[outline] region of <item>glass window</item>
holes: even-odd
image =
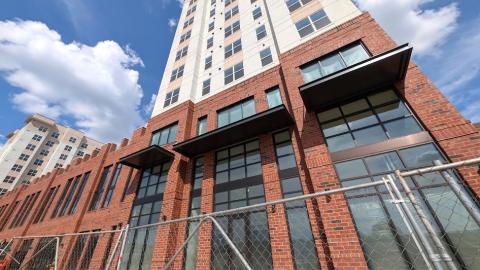
[[[327,25],[330,24],[330,20],[323,9],[321,9],[316,11],[310,15],[296,22],[295,24],[300,37],[302,37],[306,36],[311,33],[322,28]]]
[[[395,205],[391,203],[391,198],[387,190],[382,186],[355,190],[346,193],[348,204],[353,216],[355,225],[360,236],[363,248],[369,267],[376,267],[380,269],[409,268],[422,269],[426,268],[422,260],[416,260],[418,253],[416,246],[412,244],[411,237]],[[445,246],[450,248],[449,253],[455,254],[454,260],[461,259],[467,268],[478,268],[479,262],[472,253],[472,247],[480,247],[480,227],[472,222],[465,208],[459,201],[440,173],[430,173],[407,178],[407,182],[427,216],[439,234],[444,236]],[[381,154],[364,157],[345,162],[336,163],[335,167],[343,187],[351,186],[372,181],[380,181],[386,174],[393,174],[395,170],[415,169],[427,166],[432,166],[434,160],[445,160],[434,144],[426,144]],[[468,231],[468,239],[476,239],[473,241],[465,241],[466,237],[458,237]],[[384,247],[381,251],[377,250],[378,245]],[[461,182],[453,172],[452,176]],[[383,251],[388,248],[388,252]]]
[[[258,18],[262,16],[262,12],[260,7],[258,7],[252,11],[253,19],[256,20]]]
[[[282,104],[282,101],[279,88],[275,88],[266,92],[268,106],[269,108],[273,108]]]
[[[212,79],[208,79],[204,81],[203,80],[202,89],[202,96],[208,94],[210,92],[211,80]]]
[[[205,116],[203,117],[201,117],[198,121],[197,135],[201,135],[207,132],[208,127],[207,126],[207,117]]]
[[[255,108],[255,103],[253,98],[249,98],[239,103],[222,110],[217,113],[217,127],[221,127],[240,120],[255,114],[256,113]]]
[[[404,136],[420,132],[422,131],[421,126],[411,114],[405,103],[396,96],[391,97],[392,90],[388,90],[370,95],[366,98],[361,98],[340,106],[321,112],[317,114],[323,134],[326,138],[326,141],[330,151],[333,152],[382,141],[392,138]],[[386,97],[387,103],[378,101],[380,97]],[[376,106],[371,104],[370,100],[375,101]]]
[[[265,50],[260,51],[260,57],[262,65],[263,66],[265,66],[273,62],[273,58],[272,57],[270,48],[263,49]]]
[[[319,58],[312,62],[301,67],[301,71],[304,78],[305,83],[318,79],[338,71],[367,59],[371,56],[365,49],[362,44],[358,43],[351,46],[346,47],[325,56]],[[297,30],[300,26],[308,30],[301,30],[303,31],[313,31],[307,19],[297,22]],[[317,23],[325,25],[329,23],[328,17],[318,17]],[[376,99],[382,99],[382,97],[372,97]],[[320,16],[323,14],[317,14]]]
[[[154,133],[153,132],[151,145],[159,145],[159,146],[170,143],[174,142],[176,139],[177,124],[176,123],[174,124],[169,126],[161,129]]]
[[[165,97],[164,106],[165,107],[166,107],[177,102],[178,101],[179,91],[180,89],[178,88],[172,91],[167,93]]]
[[[251,177],[247,177],[247,167],[261,164],[258,141],[251,142],[235,146],[223,150],[217,151],[216,156],[215,184],[214,189],[214,211],[232,209],[265,201],[263,186],[263,181],[260,170],[258,174]],[[272,269],[272,263],[269,234],[266,212],[264,209],[259,209],[247,215],[240,218],[236,216],[220,217],[218,221],[237,246],[256,246],[258,249],[251,249],[245,256],[247,260],[253,269]],[[224,238],[220,235],[219,231],[214,229],[212,241],[212,268],[217,269],[230,269],[232,265],[238,265],[238,261],[234,257],[228,256],[228,249],[224,248]]]
[[[257,41],[262,39],[263,38],[267,35],[266,32],[265,26],[263,25],[262,25],[257,28],[256,29],[256,33]]]

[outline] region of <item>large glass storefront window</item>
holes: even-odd
[[[320,269],[316,248],[310,224],[310,220],[308,215],[307,208],[304,201],[291,202],[286,204],[286,211],[288,223],[289,233],[295,266],[296,270]],[[277,159],[277,163],[279,168],[280,179],[283,197],[288,198],[303,195],[303,190],[301,185],[290,136],[288,130],[274,135],[275,151]]]
[[[216,152],[216,160],[214,196],[214,210],[218,211],[256,204],[265,201],[259,146],[259,140],[250,142]],[[262,209],[217,218],[219,222],[253,269],[272,269],[272,261],[266,210]],[[218,230],[214,229],[212,245],[212,269],[243,269],[242,263],[230,248],[225,240],[220,234]]]
[[[159,222],[160,215],[165,187],[167,179],[168,171],[170,167],[171,163],[165,163],[143,171],[136,197],[131,214],[129,223],[131,228],[137,226],[151,224]],[[128,236],[120,269],[136,270],[139,269],[150,269],[153,252],[155,244],[156,232],[158,228],[155,226],[152,227],[130,230]]]
[[[318,113],[318,119],[330,152],[334,152],[368,144],[375,143],[389,139],[417,133],[423,130],[422,128],[411,112],[404,103],[393,90],[387,90],[370,95],[365,98],[358,99],[343,105]]]
[[[370,269],[427,269],[408,232],[388,194],[383,185],[359,190],[350,191],[346,193],[348,202]],[[464,269],[480,269],[480,258],[474,254],[480,247],[480,228],[473,220],[467,211],[452,191],[443,177],[440,173],[430,173],[416,176],[406,179],[408,183],[421,203],[424,209],[428,209],[428,215],[435,229],[445,242],[451,255],[459,266]],[[434,144],[426,144],[372,156],[364,157],[334,164],[343,187],[380,180],[384,175],[392,174],[395,169],[407,170],[434,165],[432,160],[440,160],[445,162],[443,157]]]

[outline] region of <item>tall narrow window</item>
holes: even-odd
[[[71,201],[72,200],[78,185],[79,185],[81,178],[80,174],[79,176],[77,176],[73,182],[73,184],[69,191],[64,203],[60,211],[58,216],[62,216],[66,214],[67,212],[67,210]]]
[[[213,45],[213,37],[211,37],[207,39],[207,49],[211,48]]]
[[[214,199],[214,211],[218,211],[256,204],[265,201],[259,144],[259,140],[256,140],[216,152]],[[235,244],[245,256],[250,265],[254,269],[272,269],[272,259],[266,210],[261,208],[246,215],[232,215],[218,218],[218,220]],[[237,264],[229,250],[224,248],[226,244],[218,230],[214,228],[212,243],[212,269],[232,269],[231,265]]]
[[[264,38],[267,34],[266,35],[266,30],[265,25],[262,25],[257,28],[256,29],[256,34],[257,40],[260,40]]]
[[[212,65],[212,57],[211,55],[205,58],[205,64],[204,68],[205,70],[210,68]]]
[[[96,210],[99,206],[102,194],[103,194],[108,176],[111,170],[112,166],[104,167],[101,177],[94,194],[90,205],[89,210],[90,211]]]
[[[90,172],[88,172],[83,175],[82,181],[74,198],[70,209],[68,213],[70,214],[70,215],[75,213],[79,202],[90,175]]]
[[[113,175],[107,190],[102,206],[104,208],[108,207],[112,197],[114,190],[119,178],[122,167],[122,164],[117,164]]]
[[[99,234],[91,234],[89,237],[87,245],[85,247],[84,255],[81,262],[80,267],[80,269],[91,269],[89,266],[92,258],[93,256],[98,242]],[[96,231],[100,231],[98,230],[94,230],[94,232]]]
[[[57,217],[56,216],[60,208],[63,202],[64,201],[71,184],[73,180],[74,179],[69,179],[66,184],[58,201],[55,207],[53,212],[52,213],[51,218]]]
[[[194,174],[192,182],[191,198],[190,207],[190,212],[189,216],[195,216],[200,214],[201,204],[201,191],[203,176],[203,168],[204,170],[203,162],[203,158],[201,157],[195,160],[194,167]],[[197,234],[191,239],[186,248],[186,252],[184,266],[184,270],[194,270],[196,267],[196,262],[198,239],[198,231]],[[199,224],[198,221],[193,221],[188,224],[188,236],[192,233]]]
[[[128,176],[122,195],[121,202],[123,202],[124,201],[126,197],[132,181],[133,173],[134,169],[130,167]]]
[[[76,269],[78,263],[81,258],[81,255],[88,238],[88,235],[84,234],[82,234],[77,236],[76,242],[71,252],[69,260],[67,265],[67,269]]]
[[[53,200],[57,190],[58,190],[58,186],[57,186],[49,189],[49,190],[37,213],[37,214],[34,219],[33,222],[35,224],[42,221],[46,211],[48,211],[48,208]]]
[[[170,163],[165,163],[143,171],[137,193],[132,210],[129,223],[132,227],[155,223],[159,221],[160,213],[163,200],[163,193],[165,189]],[[150,269],[157,229],[156,227],[140,228],[128,235],[127,242],[122,260],[122,266],[125,266],[125,269]]]
[[[300,270],[305,269],[320,269],[315,243],[313,236],[306,206],[304,201],[294,201],[296,202],[286,203],[286,207],[289,232],[293,255],[296,269]],[[289,131],[284,131],[274,135],[275,150],[279,172],[283,197],[288,198],[303,195],[303,190],[301,185],[290,136]]]
[[[252,11],[252,15],[254,20],[255,20],[261,17],[262,16],[262,12],[260,7],[258,7]]]
[[[270,48],[267,48],[260,51],[260,59],[263,67],[264,66],[265,66],[271,63],[272,63],[273,60]]]
[[[203,81],[202,88],[202,96],[208,94],[210,91],[211,84],[211,80],[210,78],[208,79]]]
[[[199,117],[197,131],[197,135],[201,135],[207,132],[208,128],[207,116],[205,116],[200,118]]]

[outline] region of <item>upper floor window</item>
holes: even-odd
[[[26,147],[26,151],[27,150],[33,151],[34,150],[36,146],[32,144],[28,144]]]
[[[244,76],[243,62],[241,62],[231,67],[226,69],[224,73],[224,83],[227,84]]]
[[[184,69],[184,65],[181,66],[173,70],[171,76],[170,81],[173,81],[183,76]]]
[[[211,55],[205,58],[205,70],[210,68],[212,65],[212,57]]]
[[[262,12],[260,7],[258,7],[252,11],[252,15],[254,20],[255,20],[260,17],[262,16]]]
[[[257,40],[261,40],[263,38],[267,35],[266,32],[266,30],[265,25],[262,25],[257,28],[256,29],[256,34]]]
[[[188,27],[189,25],[193,24],[194,20],[194,17],[191,17],[191,18],[185,21],[183,27],[184,29]]]
[[[151,145],[159,145],[159,146],[174,142],[176,138],[177,126],[176,122],[175,124],[165,127],[153,133],[152,138]]]
[[[23,168],[23,166],[18,164],[14,164],[11,169],[13,171],[20,172]]]
[[[200,135],[206,133],[208,128],[207,116],[205,116],[198,119],[197,134],[198,135]]]
[[[263,66],[265,66],[273,62],[273,60],[270,48],[263,49],[265,50],[260,51],[260,57],[262,65]]]
[[[287,6],[290,12],[292,12],[303,6],[312,1],[313,0],[285,0]]]
[[[318,113],[318,118],[323,133],[330,151],[333,152],[382,141],[392,138],[404,136],[422,131],[422,128],[404,103],[393,90],[387,90],[378,93],[372,94],[364,98],[358,99],[343,105]]]
[[[188,30],[187,32],[181,35],[180,39],[180,43],[181,43],[187,40],[191,37],[191,30]]]
[[[215,8],[214,8],[210,10],[210,17],[213,17],[215,14]]]
[[[82,151],[78,151],[77,154],[77,156],[84,156],[85,153]]]
[[[278,106],[282,104],[282,101],[279,88],[277,86],[276,88],[269,90],[266,92],[268,107],[271,108]]]
[[[0,188],[0,196],[1,196],[7,193],[8,191],[8,189]]]
[[[88,144],[87,143],[83,143],[79,146],[82,148],[87,148],[88,146]]]
[[[216,0],[211,0],[211,5],[214,5],[216,2]]]
[[[187,46],[183,48],[178,51],[177,50],[175,61],[180,60],[178,59],[182,58],[187,55],[188,51],[188,46]]]
[[[211,48],[213,45],[213,37],[211,37],[207,39],[207,49]]]
[[[232,123],[243,119],[253,115],[256,113],[255,107],[255,103],[253,98],[249,98],[238,103],[221,110],[217,114],[217,126],[218,128]]]
[[[139,188],[137,194],[137,199],[148,197],[156,195],[163,194],[165,190],[168,174],[170,167],[171,163],[164,163],[154,167],[150,169],[145,170],[142,175],[142,179],[141,179]],[[131,216],[134,216],[133,211]]]
[[[370,57],[369,54],[361,43],[358,43],[354,45],[348,46],[328,55],[321,58],[305,66],[301,67],[301,70],[305,83],[315,80],[333,73],[360,62]]]
[[[236,6],[231,9],[226,11],[225,14],[225,21],[226,21],[237,14],[238,14],[239,10],[238,5]]]
[[[44,132],[48,131],[48,128],[43,126],[40,126],[38,129],[39,131]]]
[[[42,138],[42,136],[38,135],[34,135],[32,138],[32,140],[36,141],[40,141]]]
[[[237,21],[233,23],[232,24],[225,28],[224,33],[225,31],[225,38],[229,36],[240,29],[240,21]]]
[[[54,138],[58,138],[60,134],[59,132],[52,132],[51,136]]]
[[[235,1],[236,0],[225,0],[225,5],[224,3],[225,7],[226,7],[230,5],[231,3]]]
[[[45,145],[50,147],[54,145],[55,143],[52,141],[48,141],[45,143],[47,144]]]
[[[73,137],[70,137],[69,140],[69,142],[74,143],[75,143],[77,139]]]
[[[40,155],[45,156],[47,156],[49,153],[49,151],[45,149],[42,149],[40,153]]]
[[[225,51],[224,55],[225,59],[242,50],[242,46],[241,39],[239,39],[230,44],[226,45],[224,51]]]
[[[208,31],[212,31],[214,28],[214,24],[215,26],[214,21],[213,21],[211,22],[210,22],[208,27]]]
[[[28,160],[30,156],[22,153],[19,158],[19,160],[27,161]]]
[[[16,177],[8,176],[6,176],[4,180],[3,181],[3,182],[8,183],[13,183],[15,181]]]
[[[166,107],[177,102],[178,101],[179,91],[180,89],[178,88],[174,90],[167,93],[165,97],[164,106],[165,107]]]
[[[186,16],[188,16],[192,14],[196,11],[196,5],[192,7],[188,10],[187,11]]]
[[[203,80],[202,91],[202,96],[208,94],[210,92],[211,80],[212,79],[208,79],[204,81]]]
[[[69,155],[63,154],[61,154],[59,158],[61,160],[66,160],[68,156]]]
[[[67,151],[71,151],[72,150],[72,146],[66,145],[64,149],[65,150]]]
[[[37,176],[35,175],[39,172],[37,170],[31,169],[30,169],[27,174],[29,176]]]
[[[323,9],[321,9],[304,18],[296,22],[295,25],[300,36],[300,37],[304,37],[308,35],[316,30],[318,30],[322,28],[330,23],[330,20]]]
[[[40,159],[36,159],[33,164],[39,166],[41,166],[42,165],[44,161]]]

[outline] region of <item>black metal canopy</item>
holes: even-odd
[[[300,86],[300,91],[304,104],[308,110],[316,110],[322,107],[351,96],[379,87],[390,85],[405,78],[410,58],[412,51],[412,47],[405,44],[396,48],[373,57],[346,68],[339,71]]]
[[[152,145],[148,147],[136,152],[126,156],[120,159],[119,162],[124,165],[138,169],[143,169],[152,167],[173,159],[174,155],[173,153],[157,145]]]
[[[290,114],[287,110],[284,105],[281,105],[246,118],[241,120],[211,131],[180,143],[174,144],[172,149],[188,157],[193,157],[200,154],[239,142],[240,142],[267,132],[273,131],[288,126],[294,122]]]

